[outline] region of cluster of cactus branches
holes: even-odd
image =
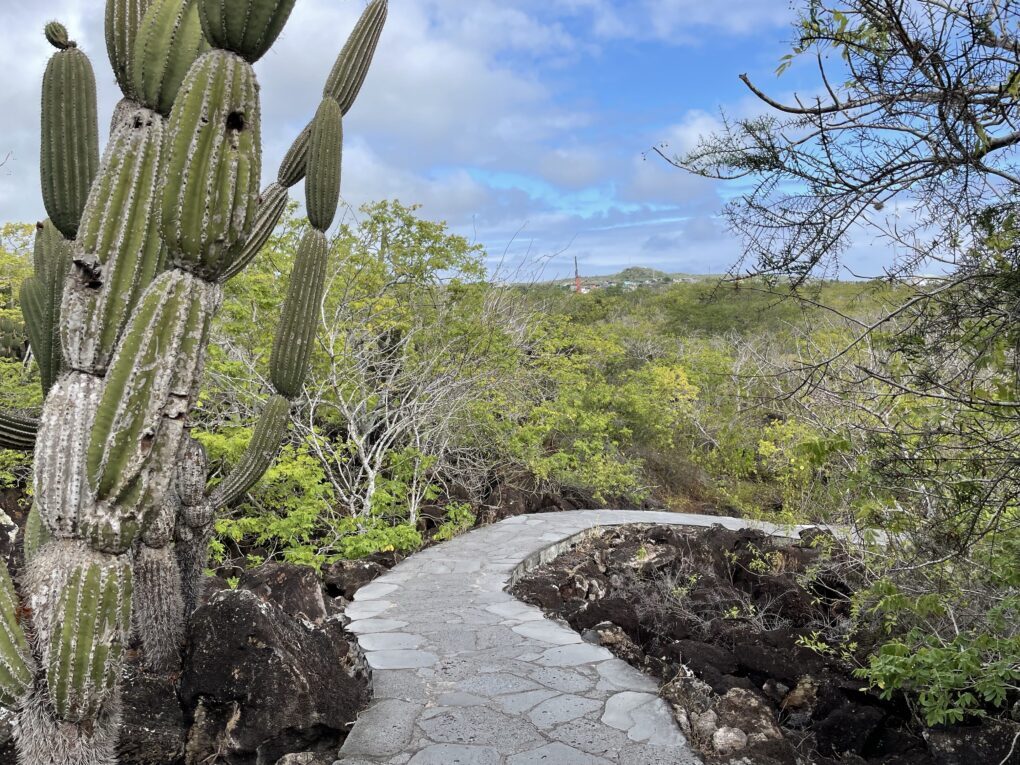
[[[343,120],[364,80],[386,18],[387,0],[371,0],[327,79],[321,104],[283,161],[277,181],[259,192],[262,160],[259,88],[252,65],[268,51],[283,29],[296,0],[107,0],[107,48],[124,99],[115,107],[108,146],[100,159],[94,73],[90,61],[56,21],[46,25],[45,36],[56,49],[43,79],[41,177],[47,220],[38,225],[33,274],[23,285],[20,304],[45,395],[41,419],[0,412],[0,447],[34,451],[34,502],[24,539],[26,570],[17,585],[0,565],[0,703],[16,712],[16,744],[24,765],[98,765],[115,762],[122,660],[133,634],[151,670],[177,667],[186,618],[195,604],[215,514],[247,492],[273,462],[309,364],[323,294],[329,230],[339,202]],[[265,244],[286,208],[289,189],[304,179],[310,228],[300,242],[269,364],[273,392],[236,471],[209,491],[205,454],[189,434],[189,416],[198,395],[211,323],[222,301],[222,284],[245,268]]]

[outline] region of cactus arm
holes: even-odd
[[[325,236],[321,231],[309,229],[300,242],[270,360],[270,377],[276,392],[293,400],[300,394],[313,348],[323,294],[328,252]]]
[[[0,448],[9,449],[17,451],[30,451],[34,449],[40,421],[30,417],[0,410]]]
[[[278,38],[292,11],[296,0],[206,0],[198,0],[202,28],[207,39],[216,47],[236,52],[250,63],[254,63],[264,55]]]
[[[75,237],[90,187],[99,165],[97,104],[95,76],[89,59],[67,37],[66,28],[52,21],[46,28],[47,39],[59,50],[49,61],[43,80],[42,114],[41,175],[44,203],[50,219],[68,240]]]
[[[26,694],[30,690],[34,673],[34,663],[25,634],[18,617],[18,598],[5,562],[0,562],[0,706],[14,711],[20,706]]]
[[[283,396],[275,395],[268,402],[239,463],[213,491],[209,500],[216,510],[230,505],[243,497],[259,480],[275,459],[289,423],[290,401]]]
[[[118,84],[125,95],[132,95],[132,90],[129,78],[129,69],[135,47],[135,43],[144,15],[153,0],[108,0],[105,19],[105,31],[108,54]]]
[[[362,14],[354,30],[338,56],[330,73],[323,91],[323,97],[333,99],[339,105],[342,116],[346,116],[352,107],[362,87],[372,62],[388,13],[388,0],[372,0]],[[305,177],[307,160],[314,119],[300,133],[286,154],[278,175],[279,183],[289,188],[295,185]]]
[[[21,288],[21,306],[29,341],[40,370],[41,382],[44,394],[48,393],[63,368],[63,358],[59,333],[63,287],[71,262],[70,244],[49,220],[37,224],[33,258],[35,274],[24,281]]]
[[[388,0],[372,0],[365,9],[348,40],[338,56],[326,82],[322,96],[334,99],[340,107],[344,117],[349,112],[359,94],[371,65],[388,13]]]
[[[299,134],[285,155],[278,172],[278,183],[287,188],[291,188],[301,181],[305,176],[308,150],[312,127],[310,122]]]
[[[164,115],[169,114],[182,84],[194,61],[209,48],[202,32],[196,0],[154,0],[142,19],[127,68],[129,88],[124,91],[143,105]]]
[[[227,281],[243,271],[260,252],[278,225],[286,208],[288,200],[287,188],[278,183],[273,183],[262,191],[258,208],[256,213],[254,226],[248,234],[239,255],[223,273],[220,278],[221,281]]]
[[[306,204],[309,221],[313,228],[324,232],[328,230],[334,220],[339,201],[341,178],[343,133],[341,108],[332,98],[323,98],[315,118],[309,143],[306,181]]]
[[[261,162],[260,109],[257,83],[251,66],[243,58],[224,50],[214,49],[197,59],[186,77],[170,116],[165,146],[166,155],[161,210],[161,233],[174,266],[190,271],[203,278],[215,280],[229,267],[254,223],[258,200]],[[209,215],[209,209],[230,205],[218,215]]]

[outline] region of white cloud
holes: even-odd
[[[702,0],[561,0],[565,10],[587,16],[596,35],[605,38],[661,39],[694,44],[700,40],[698,33],[708,30],[722,31],[729,34],[746,35],[759,32],[765,28],[781,27],[789,23],[794,17],[790,4],[784,0],[729,0],[723,3],[715,3]]]
[[[345,122],[344,200],[353,205],[385,197],[423,204],[423,214],[449,221],[455,230],[485,243],[497,257],[514,237],[513,254],[551,254],[567,246],[594,264],[627,263],[644,257],[709,260],[734,244],[723,235],[713,244],[701,235],[696,253],[682,236],[668,254],[642,247],[651,237],[676,235],[683,220],[709,220],[721,204],[716,187],[655,160],[642,161],[640,152],[664,139],[676,148],[689,147],[697,135],[718,126],[708,113],[693,111],[663,130],[607,123],[596,102],[579,105],[569,95],[570,64],[615,38],[682,40],[695,29],[740,35],[784,20],[775,0],[734,0],[723,6],[680,0],[394,0],[378,55],[358,102]],[[51,51],[41,36],[42,24],[54,17],[62,19],[94,63],[100,88],[101,128],[119,96],[106,59],[100,5],[96,0],[49,0],[44,6],[1,0],[3,24],[0,28],[0,108],[5,116],[0,155],[12,150],[14,159],[0,170],[0,220],[31,220],[43,216],[38,177],[38,107],[41,76]],[[256,66],[262,87],[264,166],[267,180],[274,175],[281,156],[315,110],[331,62],[364,5],[364,0],[301,0],[277,46]],[[521,183],[488,182],[502,174],[520,177]]]

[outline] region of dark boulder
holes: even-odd
[[[986,720],[976,724],[928,729],[924,733],[933,761],[936,765],[976,765],[980,763],[1015,765],[1020,762],[1020,725],[996,720]]]
[[[315,625],[302,616],[294,617],[269,598],[245,589],[221,591],[196,611],[181,684],[181,698],[195,720],[187,744],[187,763],[217,762],[226,765],[259,765],[273,763],[288,753],[336,751],[350,725],[368,700],[367,674],[360,656],[352,653],[347,634],[336,617]],[[275,574],[267,579],[273,593],[302,591],[277,582]],[[306,596],[301,607],[289,609],[301,615],[309,608]]]
[[[284,563],[269,563],[245,572],[240,578],[239,587],[254,593],[264,600],[275,604],[291,617],[302,619],[314,624],[321,624],[330,614],[327,608],[318,577],[313,569]]]
[[[150,674],[131,662],[127,668],[122,694],[124,712],[119,747],[120,762],[126,765],[176,765],[184,762],[187,728],[183,711],[179,699],[175,678]]]
[[[604,622],[610,622],[618,626],[633,637],[638,630],[639,622],[636,610],[632,602],[622,597],[608,597],[595,601],[586,601],[576,610],[570,614],[569,621],[577,629],[582,631]]]
[[[386,567],[378,562],[362,560],[344,560],[331,564],[323,570],[323,580],[328,594],[333,597],[342,597],[350,601],[358,590],[386,572]]]
[[[561,613],[564,607],[564,599],[558,586],[548,582],[533,579],[529,579],[516,586],[515,595],[522,600],[531,604],[537,605],[545,610],[557,613]]]
[[[847,703],[832,711],[823,719],[815,722],[812,728],[818,750],[826,755],[839,756],[847,754],[862,754],[867,750],[870,739],[878,733],[887,717],[887,712],[881,708],[859,704]]]

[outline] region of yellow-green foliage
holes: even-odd
[[[18,301],[21,284],[32,272],[31,256],[34,227],[30,225],[6,223],[0,226],[0,322],[5,320],[18,327],[23,327],[22,318]],[[20,360],[0,355],[0,409],[37,412],[43,401],[36,365],[27,366]],[[19,484],[27,478],[31,465],[31,454],[0,449],[0,489]]]

